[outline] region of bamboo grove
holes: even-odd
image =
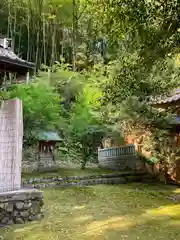
[[[73,45],[72,41],[76,38],[73,35],[73,18],[73,2],[69,0],[65,1],[30,0],[7,0],[1,1],[0,6],[1,11],[0,14],[0,30],[1,34],[5,36],[13,39],[15,51],[18,55],[29,61],[35,62],[38,68],[42,63],[45,64],[50,65],[54,64],[54,61],[58,61],[64,56],[68,62],[72,62]]]

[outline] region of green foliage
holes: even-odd
[[[60,114],[60,106],[59,104],[60,100],[58,94],[54,93],[53,89],[42,84],[36,83],[32,83],[28,85],[25,84],[17,85],[11,87],[6,94],[6,98],[15,98],[17,97],[21,99],[23,103],[23,107],[24,129],[24,139],[26,144],[32,144],[36,139],[36,135],[39,130],[49,129],[53,130],[54,128],[58,127],[59,123]]]
[[[146,128],[159,128],[164,129],[168,128],[173,118],[173,114],[171,114],[168,112],[160,112],[158,109],[151,106],[147,104],[147,101],[141,101],[136,97],[128,97],[127,99],[122,102],[119,106],[120,110],[119,115],[121,121],[125,120],[131,124],[134,125],[144,126]]]
[[[144,63],[144,67],[141,63],[141,59],[137,51],[133,54],[124,53],[119,59],[114,62],[110,63],[107,68],[106,73],[109,78],[107,82],[108,83],[101,87],[104,88],[105,100],[114,104],[118,103],[122,101],[130,96],[137,96],[139,99],[144,100],[148,98],[159,94],[160,95],[171,90],[179,85],[179,76],[180,74],[178,66],[175,66],[175,59],[170,58],[166,58],[165,60],[157,62],[153,65],[151,69],[147,68]]]
[[[145,157],[144,155],[138,154],[139,157],[142,161],[151,165],[153,165],[159,162],[159,158],[151,157]]]
[[[113,53],[112,61],[106,67],[105,72],[107,79],[101,85],[103,92],[103,108],[105,120],[112,125],[124,132],[127,132],[135,127],[151,131],[152,133],[152,146],[150,147],[154,155],[157,155],[160,160],[166,161],[167,145],[163,148],[162,144],[168,136],[168,130],[166,130],[170,125],[173,116],[171,112],[163,113],[150,106],[148,101],[152,97],[166,93],[179,86],[179,67],[175,65],[176,59],[176,53],[178,52],[179,38],[180,17],[179,13],[180,5],[178,1],[170,1],[166,4],[161,1],[122,1],[113,1],[89,1],[93,9],[99,6],[96,12],[96,20],[99,24],[99,33],[103,34],[107,38],[109,45],[111,54]],[[157,135],[162,135],[163,142],[157,141]],[[158,144],[160,149],[156,149]]]
[[[97,147],[101,144],[101,140],[105,134],[106,127],[103,126],[103,117],[101,111],[101,104],[102,92],[99,87],[98,77],[102,74],[96,71],[86,72],[83,74],[69,71],[66,65],[61,65],[57,64],[51,69],[53,70],[50,74],[46,72],[40,72],[37,81],[40,84],[44,83],[46,87],[53,86],[56,93],[61,96],[60,106],[61,106],[59,125],[58,128],[63,139],[63,143],[58,147],[59,151],[59,155],[63,158],[68,158],[79,159],[79,161],[82,161],[82,167],[84,168],[87,161],[91,160],[97,163]]]
[[[95,157],[95,153],[97,152],[97,149],[100,144],[102,139],[105,134],[105,128],[103,127],[101,119],[98,114],[96,114],[100,107],[99,96],[100,98],[101,93],[97,88],[87,85],[83,88],[83,93],[77,97],[77,100],[72,109],[69,128],[70,134],[73,141],[74,142],[79,143],[78,147],[80,150],[82,158],[82,168],[84,168],[86,163],[89,159],[90,158]]]
[[[58,94],[62,97],[62,101],[64,102],[64,106],[67,110],[71,108],[72,103],[75,102],[77,94],[78,95],[82,91],[83,85],[85,81],[85,77],[82,75],[78,73],[71,72],[67,69],[63,69],[62,67],[60,68],[58,68],[57,71],[51,74],[51,83],[55,88]]]
[[[33,139],[35,135],[34,131],[40,128],[48,127],[52,128],[58,125],[59,130],[64,134],[65,146],[61,146],[62,151],[68,152],[70,146],[79,149],[85,161],[90,157],[100,143],[101,138],[108,130],[113,135],[119,133],[121,139],[124,132],[136,126],[153,131],[152,141],[154,145],[150,147],[162,159],[164,155],[157,148],[157,136],[162,134],[162,139],[166,139],[167,128],[172,117],[171,111],[163,113],[149,105],[148,98],[168,92],[179,85],[179,65],[177,65],[177,54],[179,50],[180,30],[180,4],[178,0],[170,1],[153,0],[149,1],[139,0],[115,0],[111,1],[105,0],[65,0],[43,0],[20,0],[16,1],[12,0],[3,0],[0,4],[2,10],[0,16],[2,33],[15,38],[15,51],[26,59],[36,62],[38,68],[44,62],[43,70],[49,70],[49,72],[40,72],[36,84],[17,86],[8,93],[10,97],[18,96],[24,100],[24,111],[25,139]],[[73,61],[75,68],[82,73],[68,71]]]

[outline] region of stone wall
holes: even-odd
[[[153,180],[152,176],[142,171],[128,171],[124,172],[119,172],[108,174],[95,175],[87,176],[71,176],[63,178],[58,176],[38,178],[33,178],[24,180],[21,184],[25,187],[31,186],[30,187],[39,189],[48,188],[62,188],[75,186],[79,187],[84,186],[88,186],[102,184],[124,184],[130,182],[148,181],[148,182]]]
[[[138,157],[136,153],[135,146],[133,145],[127,145],[121,147],[111,148],[99,149],[98,152],[98,156],[99,166],[103,168],[105,168],[117,170],[124,170],[128,169],[135,170],[139,170],[144,169],[144,164]]]
[[[23,189],[16,191],[6,192],[0,193],[0,224],[1,226],[14,224],[22,224],[29,221],[33,221],[40,220],[43,216],[42,212],[42,208],[44,204],[43,199],[43,193],[40,191],[36,189]]]

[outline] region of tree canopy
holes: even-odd
[[[170,0],[166,1],[158,0],[115,0],[111,1],[107,0],[15,0],[4,1],[0,3],[1,10],[0,15],[0,33],[14,39],[14,51],[25,59],[35,62],[40,75],[34,84],[17,86],[9,91],[9,97],[19,96],[24,102],[25,128],[36,130],[39,126],[54,127],[58,128],[67,140],[66,146],[72,146],[72,142],[78,142],[77,146],[83,145],[82,149],[87,149],[86,153],[81,153],[87,155],[94,150],[105,132],[116,130],[119,135],[131,128],[137,126],[150,129],[154,132],[158,133],[168,125],[169,120],[172,115],[171,110],[165,113],[161,113],[149,105],[148,98],[166,93],[179,86],[179,55],[180,33],[180,4],[178,0]]]

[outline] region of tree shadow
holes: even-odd
[[[180,225],[180,204],[174,203],[166,198],[168,196],[180,192],[180,190],[173,186],[166,186],[162,184],[155,184],[151,185],[145,184],[134,184],[126,187],[131,191],[133,187],[136,193],[139,192],[139,197],[141,197],[141,193],[146,194],[151,198],[155,198],[160,200],[164,200],[164,205],[161,206],[160,202],[152,208],[153,203],[149,205],[149,209],[147,203],[145,208],[140,208],[138,212],[134,211],[130,208],[128,213],[123,214],[123,212],[106,217],[102,219],[93,220],[87,224],[85,228],[83,233],[77,235],[77,239],[112,239],[116,240],[123,239],[128,239],[132,240],[139,239],[171,239],[180,239],[180,233],[179,229]],[[134,199],[134,208],[138,207],[138,203],[136,203],[136,199]]]
[[[146,210],[143,214],[137,215],[128,215],[124,217],[113,216],[102,221],[95,221],[88,225],[84,233],[83,232],[84,239],[112,239],[116,240],[121,239],[131,239],[129,240],[138,239],[151,239],[151,238],[159,240],[160,239],[179,239],[180,235],[179,226],[180,228],[180,206],[178,206],[178,210],[176,213],[176,206],[173,210],[169,205],[154,209],[150,209]],[[96,237],[99,236],[99,238]]]

